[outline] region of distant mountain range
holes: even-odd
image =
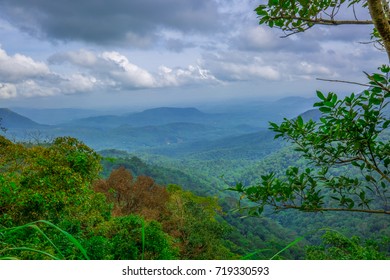
[[[97,110],[84,109],[68,108],[58,108],[60,109],[52,108],[44,108],[40,109],[34,108],[24,108],[16,107],[14,108],[10,108],[12,111],[24,116],[40,124],[55,125],[68,122],[75,119],[86,118],[86,117],[102,115],[104,112]]]
[[[72,125],[105,128],[112,128],[125,125],[136,127],[152,125],[161,125],[178,122],[193,123],[207,123],[213,120],[216,116],[204,113],[195,108],[177,108],[163,107],[159,108],[150,109],[137,113],[133,113],[119,116],[115,115],[107,115],[84,118],[75,120],[67,123],[67,125]]]
[[[273,140],[272,132],[268,131],[268,121],[280,121],[285,117],[293,117],[303,112],[304,117],[312,112],[301,109],[310,107],[312,100],[298,97],[292,97],[273,102],[253,104],[243,103],[234,108],[228,107],[215,113],[204,112],[192,107],[181,108],[165,107],[149,109],[139,112],[119,115],[109,114],[97,115],[96,111],[76,109],[23,109],[28,113],[30,118],[8,109],[0,109],[0,116],[3,120],[2,125],[8,129],[7,133],[15,139],[26,140],[26,131],[36,131],[47,139],[62,136],[71,136],[79,139],[96,150],[109,149],[117,149],[132,152],[138,151],[182,157],[189,156],[202,159],[215,157],[216,153],[224,153],[228,159],[243,156],[247,158],[256,157],[266,154],[277,146]],[[55,121],[50,121],[52,114],[56,115]],[[57,124],[60,119],[68,121]],[[38,118],[44,125],[36,121]],[[88,116],[77,119],[78,116]],[[33,115],[34,111],[39,115]],[[19,112],[24,110],[18,108]]]

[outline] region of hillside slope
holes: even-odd
[[[46,126],[37,123],[26,117],[25,117],[6,108],[0,108],[0,114],[1,122],[2,126],[6,128],[6,129],[10,128],[15,129],[23,129],[42,128]]]

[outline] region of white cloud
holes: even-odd
[[[33,60],[32,58],[21,54],[16,54],[12,56],[8,55],[4,49],[0,48],[0,99],[8,99],[20,97],[52,96],[62,94],[70,94],[88,92],[92,91],[98,81],[93,76],[77,73],[67,73],[59,74],[52,71],[46,63]],[[78,53],[69,53],[67,57],[57,57],[57,62],[67,60],[69,60],[80,65],[89,65],[94,64],[96,60],[93,54],[85,51],[81,51]]]
[[[159,79],[159,86],[176,86],[192,84],[205,83],[219,83],[215,76],[213,76],[209,70],[201,68],[201,66],[197,65],[190,65],[186,68],[180,68],[172,69],[165,66],[161,66],[158,73]]]
[[[48,96],[52,96],[56,95],[60,93],[60,89],[51,85],[43,85],[43,84],[33,80],[27,80],[22,82],[15,85],[15,86],[17,90],[17,94],[18,96],[27,97],[36,97],[38,96],[43,97]]]
[[[279,80],[282,76],[275,61],[269,62],[258,56],[253,57],[245,53],[233,52],[227,52],[216,55],[208,55],[204,57],[204,61],[205,67],[211,69],[211,70],[219,80],[236,81],[248,81],[260,79],[267,80]]]
[[[80,74],[81,73],[77,73],[71,75],[63,80],[60,84],[60,88],[62,89],[62,93],[67,94],[74,94],[82,92],[90,92],[94,90],[98,82],[96,78],[92,76]]]
[[[245,64],[238,64],[226,62],[221,64],[221,69],[225,71],[225,73],[229,74],[232,79],[239,80],[250,80],[253,78],[260,78],[268,80],[277,80],[281,77],[279,72],[271,66],[264,65],[260,65],[255,63],[249,65]]]
[[[56,94],[59,91],[47,82],[52,80],[53,74],[45,63],[33,60],[32,58],[21,54],[16,54],[12,56],[8,55],[4,49],[0,48],[0,99],[7,99],[16,98],[19,96],[27,97],[40,96],[47,96]],[[42,85],[47,83],[48,85]]]
[[[71,51],[63,53],[58,53],[49,57],[48,61],[52,64],[61,64],[67,61],[71,63],[72,64],[85,67],[89,67],[94,65],[96,64],[98,59],[94,53],[90,51],[84,50],[86,49],[82,49],[78,51]]]
[[[84,82],[84,85],[98,85],[102,89],[113,89],[120,90],[135,89],[156,88],[175,87],[192,84],[201,84],[214,83],[219,81],[210,72],[199,64],[189,65],[186,67],[170,67],[163,65],[159,67],[156,71],[149,71],[131,62],[128,57],[121,53],[114,51],[108,51],[100,53],[95,53],[88,51],[82,50],[77,52],[59,53],[54,55],[49,58],[49,62],[56,64],[61,64],[68,62],[79,70],[87,71],[88,75],[85,74],[80,76]],[[91,76],[94,80],[92,84]]]
[[[316,74],[325,75],[329,77],[332,76],[337,76],[337,74],[333,71],[332,71],[328,68],[326,66],[308,62],[306,61],[301,61],[297,67],[301,73],[309,75],[318,75]]]
[[[16,87],[12,84],[4,83],[0,83],[0,99],[8,99],[13,98],[17,96],[17,92]]]
[[[37,78],[42,77],[50,73],[48,66],[44,63],[35,61],[31,58],[21,54],[16,54],[10,57],[4,50],[0,48],[0,81],[13,82],[31,78]]]
[[[156,87],[156,82],[153,76],[147,71],[141,68],[134,64],[130,63],[127,57],[117,52],[103,52],[101,55],[102,60],[103,59],[110,64],[108,65],[114,66],[106,73],[116,82],[121,85],[125,87],[144,88],[151,88]]]

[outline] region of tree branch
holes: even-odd
[[[366,25],[373,24],[375,23],[371,20],[337,20],[333,19],[313,18],[306,18],[288,15],[279,15],[281,16],[270,17],[270,20],[274,21],[276,20],[285,19],[290,20],[294,20],[306,22],[321,25]]]
[[[324,81],[329,82],[333,82],[344,83],[358,85],[366,87],[369,87],[373,85],[367,84],[366,84],[355,82],[348,81],[342,80],[325,79],[321,78],[316,78],[316,80]]]
[[[307,212],[357,212],[364,213],[379,214],[383,214],[390,215],[390,211],[383,210],[361,209],[351,208],[353,209],[347,208],[326,208],[306,209],[302,209],[302,207],[291,205],[285,205],[281,206],[276,207],[280,209],[278,210],[287,209],[295,209]]]

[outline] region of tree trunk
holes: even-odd
[[[381,37],[383,41],[383,44],[387,53],[389,61],[390,63],[390,27],[389,20],[387,16],[387,12],[388,5],[387,1],[377,0],[369,0],[367,1],[371,17],[373,21],[374,25]]]

